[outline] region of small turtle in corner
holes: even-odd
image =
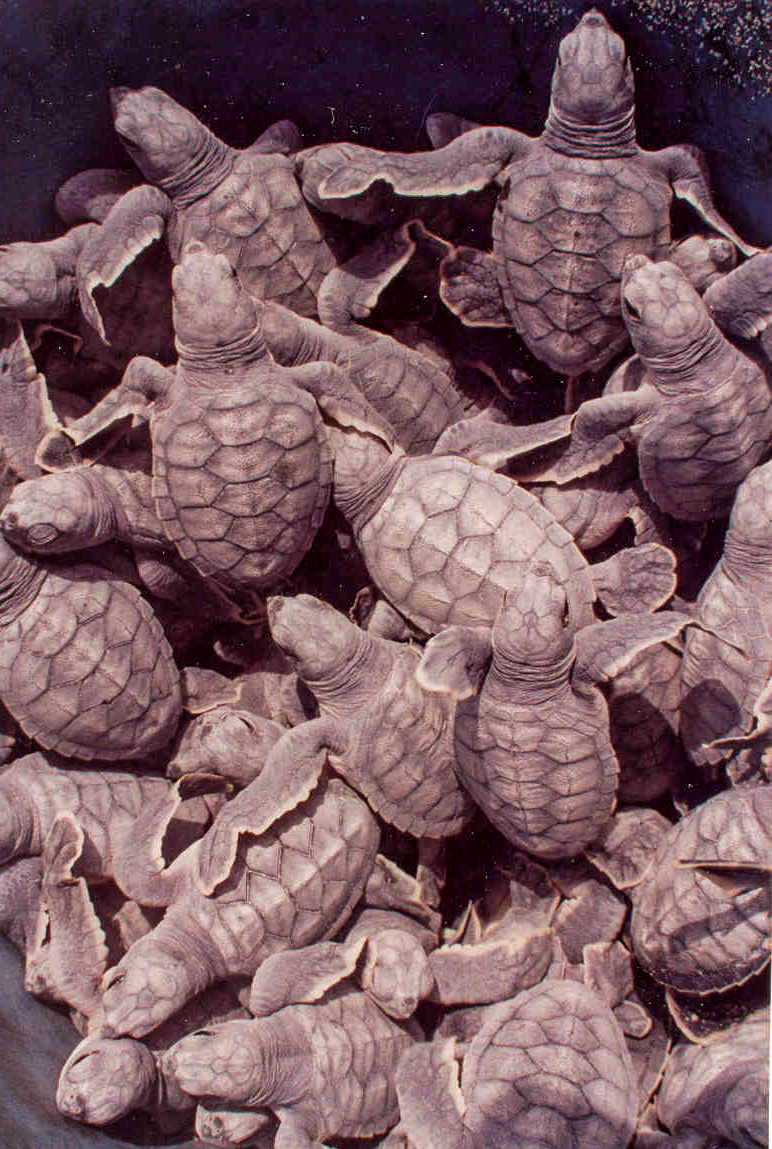
[[[646,152],[636,143],[633,73],[623,40],[611,28],[602,13],[594,9],[585,13],[575,28],[560,43],[548,119],[537,139],[504,127],[482,127],[467,131],[431,153],[391,154],[351,144],[324,145],[298,153],[296,160],[304,195],[323,209],[347,215],[347,205],[378,182],[390,184],[398,196],[450,196],[480,189],[495,180],[502,188],[494,216],[492,253],[462,247],[445,259],[441,292],[446,303],[467,325],[514,326],[532,352],[553,369],[572,377],[601,368],[625,347],[627,339],[617,293],[624,259],[635,252],[665,258],[670,242],[670,209],[673,195],[691,204],[705,221],[748,255],[757,250],[746,245],[713,206],[701,152],[691,146],[672,146],[657,152]]]
[[[92,233],[78,259],[77,280],[82,314],[104,337],[104,328],[92,294],[100,283],[109,287],[142,249],[164,234],[175,264],[190,241],[201,241],[214,253],[223,254],[242,277],[246,290],[257,298],[281,301],[303,315],[316,314],[315,292],[324,275],[334,266],[334,258],[300,193],[291,158],[280,152],[286,150],[284,133],[270,134],[242,152],[227,146],[192,114],[162,91],[151,86],[133,90],[121,86],[110,91],[116,132],[148,182],[126,192],[109,211],[98,231]]]
[[[416,676],[425,689],[445,692],[458,701],[455,719],[456,767],[459,777],[491,821],[513,844],[543,858],[571,857],[590,844],[614,809],[619,767],[610,739],[608,707],[597,685],[610,679],[643,649],[677,635],[690,618],[667,610],[656,614],[625,614],[612,620],[584,625],[576,620],[571,600],[554,568],[542,562],[528,571],[517,589],[508,592],[491,627],[449,626],[428,641]]]

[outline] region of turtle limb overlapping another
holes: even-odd
[[[579,626],[592,622],[596,597],[613,613],[655,609],[666,602],[675,588],[675,558],[670,550],[655,543],[627,549],[591,567],[567,532],[535,497],[512,480],[489,469],[522,452],[524,441],[532,451],[534,438],[531,428],[512,427],[485,419],[455,425],[473,429],[478,450],[484,450],[485,467],[458,454],[446,454],[442,438],[431,455],[408,457],[354,428],[328,428],[335,458],[334,501],[348,520],[372,580],[391,605],[425,633],[432,634],[448,624],[492,626],[504,593],[519,586],[528,568],[536,562],[548,562],[565,588]],[[563,416],[542,425],[539,433],[546,444],[564,438],[574,416]],[[624,446],[614,433],[601,432],[599,450],[605,457],[609,438],[612,455]]]
[[[608,708],[598,687],[645,648],[676,635],[690,620],[671,611],[650,615],[623,615],[610,621],[583,626],[576,620],[571,601],[554,570],[547,563],[534,566],[506,597],[492,627],[448,627],[428,642],[417,674],[426,689],[442,691],[458,701],[455,716],[456,768],[461,780],[495,826],[515,845],[544,858],[570,857],[590,844],[614,809],[619,766],[610,740]]]
[[[344,424],[352,423],[392,439],[365,400],[340,369],[326,362],[289,369],[275,365],[261,335],[256,308],[223,255],[213,255],[200,244],[190,244],[173,273],[174,315],[179,361],[174,371],[141,356],[131,362],[120,385],[86,416],[44,440],[38,453],[39,462],[58,470],[70,444],[81,444],[127,414],[149,419],[152,444],[153,490],[156,514],[179,554],[235,603],[274,585],[294,570],[311,544],[326,509],[332,475],[330,449],[319,406]]]
[[[670,207],[673,196],[690,203],[708,224],[747,254],[757,250],[745,244],[713,206],[701,152],[688,144],[646,153],[636,142],[632,69],[623,42],[599,11],[592,9],[560,43],[549,115],[542,135],[534,139],[512,129],[487,127],[471,129],[432,153],[392,154],[350,144],[327,145],[298,154],[296,163],[305,197],[326,210],[346,212],[347,204],[376,185],[390,184],[397,196],[459,195],[496,181],[502,189],[494,216],[492,253],[461,247],[445,260],[442,298],[466,323],[516,327],[531,351],[554,370],[572,377],[607,364],[628,343],[616,292],[626,256],[635,253],[666,257],[670,241]]]
[[[190,112],[158,88],[146,87],[136,90],[113,88],[111,98],[116,131],[148,182],[132,189],[119,199],[81,251],[77,269],[78,291],[83,314],[102,335],[105,331],[92,294],[98,285],[110,286],[143,248],[164,235],[173,261],[177,263],[189,241],[202,241],[214,254],[223,254],[239,273],[246,290],[257,298],[281,301],[305,316],[316,313],[315,293],[324,275],[335,264],[330,250],[300,194],[291,159],[278,151],[264,151],[259,142],[241,152],[224,144]],[[276,142],[283,151],[287,140],[280,133]]]
[[[769,573],[769,560],[772,553],[772,464],[766,463],[753,469],[738,489],[726,533],[722,555],[700,593],[696,606],[696,617],[713,629],[713,633],[693,631],[687,636],[682,675],[681,736],[688,754],[697,765],[715,764],[730,759],[734,747],[742,759],[732,764],[731,773],[743,772],[743,763],[752,765],[754,741],[762,752],[766,741],[765,731],[769,724],[764,712],[772,668],[772,630],[769,613],[772,606],[772,580]]]
[[[623,1035],[609,1007],[596,994],[578,982],[550,978],[504,1002],[487,1008],[485,1021],[468,1046],[458,1046],[454,1038],[416,1045],[402,1057],[396,1077],[402,1127],[418,1149],[501,1149],[516,1144],[558,1147],[575,1142],[592,1144],[601,1149],[624,1149],[632,1135],[636,1119],[635,1080]],[[558,1061],[563,1069],[559,1076],[554,1071]]]
[[[321,360],[332,362],[345,369],[370,403],[392,426],[397,443],[412,455],[430,451],[443,430],[458,419],[483,410],[487,404],[460,384],[455,366],[442,347],[425,336],[418,346],[412,346],[400,339],[363,324],[375,307],[382,291],[409,261],[419,241],[426,242],[426,233],[418,221],[411,221],[393,234],[387,234],[340,267],[328,272],[318,291],[319,324],[277,304],[269,302],[259,309],[261,326],[270,351],[279,364],[290,366]],[[487,387],[489,404],[502,399],[497,390]]]

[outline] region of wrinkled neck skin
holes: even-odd
[[[3,547],[0,542],[0,562],[5,549],[6,554],[0,570],[0,628],[14,621],[34,602],[47,575],[47,571],[21,554],[12,551],[10,547]]]
[[[572,156],[602,159],[638,154],[638,147],[636,138],[635,113],[634,107],[618,118],[592,123],[574,120],[557,109],[552,101],[541,138],[542,142],[553,151]]]
[[[303,1071],[309,1054],[306,1041],[293,1023],[286,1010],[281,1010],[277,1015],[243,1023],[250,1027],[250,1048],[254,1053],[255,1071],[250,1079],[244,1083],[242,1094],[229,1096],[229,1101],[242,1101],[254,1108],[266,1106],[273,1109],[294,1104],[303,1099],[312,1085]]]
[[[396,482],[405,460],[405,452],[399,447],[390,453],[381,440],[357,431],[327,426],[334,456],[334,501],[355,532],[359,532],[380,507]]]
[[[90,496],[90,505],[88,519],[84,514],[84,524],[88,529],[87,546],[117,537],[120,532],[118,518],[119,506],[98,465],[95,468],[84,468],[79,476],[86,485]]]
[[[512,659],[500,650],[495,650],[485,685],[485,692],[491,701],[505,703],[515,701],[519,704],[534,705],[549,702],[569,688],[569,676],[576,654],[573,645],[560,660],[550,659],[545,661]]]
[[[181,170],[157,180],[158,185],[166,192],[177,208],[185,208],[212,191],[230,174],[238,154],[201,124],[200,144],[195,153]]]
[[[748,542],[741,534],[730,527],[725,536],[724,548],[720,564],[727,577],[743,589],[747,589],[749,580],[753,582],[753,597],[763,595],[765,599],[772,599],[772,543],[768,546]]]
[[[342,661],[336,672],[319,679],[308,677],[299,669],[298,674],[317,698],[325,713],[338,717],[346,717],[360,712],[362,705],[386,680],[391,669],[391,658],[387,647],[375,637],[354,626],[350,644],[342,655]]]
[[[232,375],[235,381],[248,375],[254,364],[267,358],[267,348],[258,324],[247,332],[226,343],[217,345],[193,344],[185,344],[179,338],[175,341],[179,359],[179,366],[185,375],[201,385],[206,385],[206,381],[215,373]],[[209,384],[217,390],[222,382],[219,378]]]
[[[13,784],[11,779],[3,778],[0,784],[0,865],[16,857],[42,851],[42,840],[33,805],[23,787]]]
[[[658,355],[650,355],[638,352],[649,373],[651,382],[658,392],[666,396],[678,396],[689,390],[702,394],[706,391],[706,370],[710,370],[710,360],[719,358],[729,346],[714,323],[708,321],[705,329],[694,338],[687,348]],[[717,382],[721,381],[722,372],[718,372]]]

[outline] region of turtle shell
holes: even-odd
[[[200,571],[233,593],[266,588],[291,573],[304,556],[323,518],[332,484],[332,457],[321,417],[312,396],[278,375],[281,369],[269,368],[258,385],[253,372],[247,386],[213,386],[202,393],[179,367],[175,388],[175,400],[153,420],[153,489],[158,515],[180,554]]]
[[[492,625],[507,591],[517,588],[529,566],[538,561],[548,562],[566,587],[570,612],[579,627],[592,622],[595,593],[589,567],[570,535],[534,497],[511,480],[458,456],[439,455],[405,459],[383,503],[357,532],[357,539],[371,575],[381,591],[409,620],[429,634],[447,625]]]
[[[645,877],[634,893],[631,933],[635,957],[652,976],[675,989],[693,993],[708,993],[740,984],[764,967],[770,956],[768,884],[761,878],[746,886],[733,884],[732,872],[714,877],[710,870],[678,865],[679,861],[717,860],[737,867],[769,864],[769,838],[772,830],[772,789],[766,784],[722,792],[696,808],[663,836]]]
[[[174,735],[181,713],[181,690],[177,667],[162,628],[149,605],[135,588],[88,565],[56,570],[41,566],[36,577],[34,565],[23,559],[26,577],[37,582],[36,593],[30,597],[19,587],[20,604],[10,611],[6,602],[0,624],[0,696],[23,730],[43,747],[77,758],[110,760],[142,757],[168,743]]]
[[[504,303],[514,324],[530,351],[555,371],[571,376],[599,369],[627,345],[628,339],[620,308],[619,281],[626,256],[640,252],[655,258],[666,258],[670,235],[670,206],[673,194],[665,178],[635,155],[600,159],[561,154],[538,141],[524,159],[513,164],[500,175],[504,188],[493,218],[493,252]]]

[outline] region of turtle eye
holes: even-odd
[[[625,310],[630,317],[638,321],[641,317],[641,313],[639,308],[626,297],[625,296],[624,301]]]

